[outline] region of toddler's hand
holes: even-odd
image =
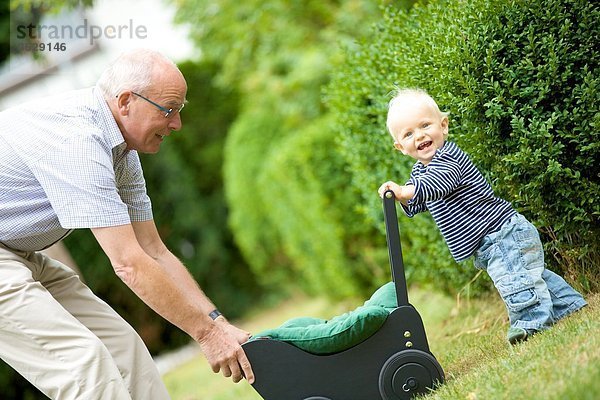
[[[402,191],[402,187],[394,182],[392,181],[387,181],[380,186],[378,190],[379,195],[382,199],[387,190],[389,190],[393,191],[396,199],[399,200],[399,196],[401,195]]]

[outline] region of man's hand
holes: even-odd
[[[248,360],[241,346],[249,338],[249,334],[233,326],[221,317],[222,321],[214,321],[207,315],[207,310],[215,309],[215,305],[208,299],[185,267],[166,247],[160,238],[153,221],[145,221],[121,226],[102,228],[93,228],[92,231],[110,260],[118,276],[147,304],[155,311],[187,333],[199,343],[214,372],[222,371],[225,376],[232,377],[235,382],[239,382],[244,374],[251,384],[254,380],[254,376]]]
[[[254,381],[254,375],[248,359],[240,345],[249,339],[250,334],[230,324],[218,317],[211,329],[203,337],[198,340],[202,350],[212,369],[216,373],[220,372],[226,377],[231,377],[235,383],[239,382],[244,376],[251,385]]]
[[[250,333],[244,330],[240,329],[233,325],[229,323],[223,315],[219,315],[215,320],[218,324],[220,322],[223,329],[230,332],[238,341],[240,345],[248,341],[251,335]]]

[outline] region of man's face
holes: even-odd
[[[414,99],[414,101],[404,103],[396,106],[396,110],[391,110],[394,114],[390,121],[390,128],[395,138],[395,147],[404,154],[412,157],[420,161],[425,165],[429,163],[437,150],[443,147],[448,130],[448,118],[442,115],[429,104],[425,101],[418,99]]]
[[[181,130],[182,123],[179,111],[185,100],[187,88],[184,78],[178,70],[169,65],[162,67],[156,67],[158,71],[154,72],[152,85],[144,93],[124,92],[121,96],[126,96],[127,112],[121,120],[123,135],[128,149],[137,151],[141,153],[157,153],[164,138],[169,136],[171,132]],[[174,110],[165,118],[165,109]]]

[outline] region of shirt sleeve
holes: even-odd
[[[127,206],[129,217],[132,222],[136,222],[149,220],[153,219],[150,199],[147,194],[145,181],[141,164],[138,153],[134,151],[128,151],[123,160],[115,165],[115,171],[119,196]]]
[[[434,160],[427,166],[426,172],[417,177],[411,177],[412,182],[415,186],[415,194],[413,198],[408,201],[409,206],[416,206],[431,201],[436,201],[446,196],[457,188],[461,180],[461,169],[459,164],[450,154],[444,153]]]
[[[62,227],[68,229],[103,227],[129,224],[131,222],[127,206],[119,196],[113,163],[112,152],[100,138],[93,135],[77,135],[62,142],[50,151],[45,152],[44,156],[32,163],[31,169],[43,188],[57,216]]]
[[[419,213],[427,211],[427,207],[425,203],[413,204],[409,201],[408,200],[408,205],[404,205],[404,204],[400,202],[400,204],[403,210],[407,216],[411,218],[415,215]],[[410,185],[414,186],[413,176],[411,175],[410,179],[407,181],[405,185]]]

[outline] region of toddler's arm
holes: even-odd
[[[392,181],[387,181],[380,186],[378,190],[380,197],[383,197],[384,193],[388,190],[393,191],[395,196],[396,200],[400,201],[402,204],[407,205],[407,202],[414,197],[415,191],[415,187],[412,185],[399,185]]]

